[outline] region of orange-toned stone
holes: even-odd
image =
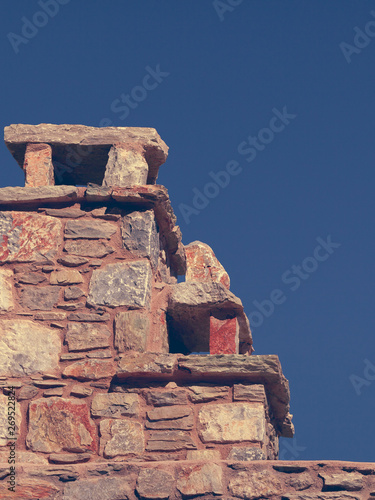
[[[57,492],[60,490],[50,483],[45,483],[39,482],[35,483],[21,484],[16,483],[16,485],[14,488],[14,492],[8,489],[10,483],[4,482],[0,486],[0,498],[3,500],[51,500],[56,497]]]
[[[66,377],[71,377],[82,381],[93,380],[97,380],[102,378],[111,377],[115,375],[116,371],[113,362],[108,360],[90,359],[91,360],[79,361],[74,363],[66,367],[62,374]]]
[[[52,162],[52,149],[49,144],[37,143],[29,143],[27,145],[24,160],[23,168],[25,172],[25,187],[31,187],[52,186],[55,184],[54,175],[54,170]]]
[[[185,248],[187,268],[186,273],[186,281],[213,281],[221,283],[228,289],[230,288],[230,281],[228,273],[226,272],[224,268],[218,260],[210,246],[199,241],[195,241],[184,247]]]
[[[210,342],[209,344],[210,354],[238,354],[239,350],[239,326],[236,318],[220,320],[212,316],[210,318]]]

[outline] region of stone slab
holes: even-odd
[[[145,352],[150,329],[150,320],[147,314],[137,311],[127,311],[116,314],[115,321],[115,346],[120,353],[130,351]]]
[[[52,309],[58,302],[61,288],[59,287],[44,286],[39,288],[33,287],[28,287],[21,290],[20,298],[20,302],[23,307],[35,311],[48,311]]]
[[[78,200],[78,188],[74,186],[45,186],[43,187],[10,187],[0,188],[0,206],[28,205],[33,206],[39,206],[46,203],[55,203],[72,202]]]
[[[82,257],[102,258],[114,252],[114,248],[107,243],[102,241],[74,240],[69,240],[65,242],[64,250],[71,255]]]
[[[200,403],[212,401],[220,399],[227,398],[229,393],[229,386],[200,385],[190,386],[189,385],[189,389],[193,392],[189,394],[190,400],[195,403]]]
[[[180,491],[184,498],[194,497],[200,495],[224,495],[223,480],[223,472],[220,465],[211,463],[207,463],[205,464],[201,464],[189,467],[183,467],[179,475],[177,482],[177,489]]]
[[[72,220],[67,222],[65,227],[64,236],[67,239],[110,239],[117,229],[116,225],[110,222],[95,220]]]
[[[90,323],[78,322],[80,323],[68,323],[67,332],[65,337],[66,343],[67,341],[69,351],[76,351],[99,348],[110,347],[111,332],[105,325],[94,325]]]
[[[131,489],[124,478],[107,477],[97,480],[92,480],[80,479],[82,480],[67,483],[64,489],[62,500],[127,500],[133,498]]]
[[[100,421],[100,447],[101,453],[104,457],[109,458],[131,454],[140,454],[144,452],[144,435],[142,425],[129,419],[113,420],[115,419],[104,419]]]
[[[172,374],[176,368],[178,355],[174,354],[148,353],[149,352],[140,354],[132,353],[127,354],[120,359],[118,364],[117,375],[120,378],[125,378],[131,376],[148,375],[155,376]]]
[[[73,363],[66,367],[63,371],[63,376],[74,378],[83,381],[94,380],[98,380],[102,378],[113,377],[116,372],[113,362],[108,360],[92,359],[80,361]]]
[[[145,500],[164,499],[168,499],[171,497],[174,487],[174,476],[164,470],[153,468],[145,468],[140,471],[137,479],[136,490],[140,498]]]
[[[114,418],[131,417],[138,418],[140,410],[139,403],[139,398],[137,394],[105,393],[95,394],[91,404],[91,415],[97,417],[109,417]]]
[[[121,231],[124,248],[129,251],[135,256],[140,257],[147,257],[155,270],[157,267],[160,248],[158,231],[153,210],[149,210],[147,211],[134,211],[123,217]]]
[[[197,448],[190,434],[182,431],[176,430],[171,430],[167,431],[152,431],[148,440],[146,450],[149,451],[177,451],[185,449],[189,450]]]
[[[250,471],[239,471],[229,482],[229,492],[237,498],[240,498],[248,500],[254,500],[260,498],[269,498],[273,496],[280,495],[283,493],[283,485],[277,474],[266,470],[259,472],[254,472]]]

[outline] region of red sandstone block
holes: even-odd
[[[220,320],[212,316],[210,318],[210,339],[209,344],[210,354],[238,354],[239,350],[239,328],[237,318],[222,320]]]
[[[54,177],[54,171],[52,161],[52,147],[48,144],[36,144],[28,143],[26,149],[23,168],[25,172],[25,186],[30,187],[52,186],[55,184]]]

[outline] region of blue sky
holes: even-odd
[[[14,123],[79,123],[94,126],[102,125],[155,127],[170,148],[169,158],[160,170],[158,182],[167,186],[186,244],[197,239],[210,244],[231,277],[231,290],[242,299],[252,324],[256,354],[278,354],[291,388],[291,407],[296,428],[296,440],[281,440],[281,456],[286,459],[332,459],[373,461],[375,393],[374,308],[374,259],[375,63],[375,3],[370,1],[278,0],[110,0],[2,0],[0,23],[0,47],[2,59],[1,108],[2,127]],[[4,146],[0,150],[0,186],[23,185],[23,173]]]

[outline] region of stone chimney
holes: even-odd
[[[286,490],[285,470],[267,466],[278,459],[278,436],[293,437],[293,427],[289,410],[289,388],[276,355],[253,355],[251,330],[240,299],[231,292],[229,277],[209,246],[197,241],[184,246],[166,188],[155,184],[160,166],[167,160],[168,148],[154,129],[41,124],[35,125],[12,125],[5,128],[5,144],[25,173],[25,187],[0,188],[0,384],[3,388],[0,411],[1,498],[44,499],[146,499],[217,498],[270,498]]]

